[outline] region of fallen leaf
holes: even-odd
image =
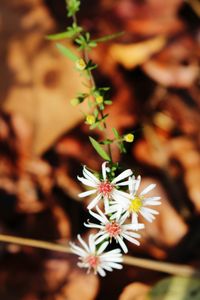
[[[142,283],[136,282],[134,282],[125,287],[121,294],[119,298],[119,300],[146,300],[146,296],[148,291],[149,291],[150,287],[147,285]]]
[[[166,42],[166,38],[163,36],[157,36],[157,37],[137,43],[128,45],[122,44],[115,44],[110,47],[110,54],[113,59],[114,60],[118,63],[122,64],[125,68],[130,69],[134,68],[135,66],[140,65],[144,63],[154,54],[158,52],[165,46]]]

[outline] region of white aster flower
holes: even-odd
[[[79,256],[80,262],[78,262],[78,266],[82,268],[87,268],[89,273],[92,269],[93,270],[95,274],[99,274],[104,277],[106,274],[105,270],[107,271],[111,271],[114,269],[122,269],[122,265],[119,263],[122,263],[122,257],[121,250],[119,248],[103,253],[103,252],[106,248],[108,246],[109,242],[104,242],[98,249],[95,243],[95,240],[94,235],[91,234],[89,237],[89,241],[88,246],[86,243],[81,237],[80,235],[77,236],[82,248],[78,246],[73,243],[70,243],[73,254],[74,253]]]
[[[105,211],[107,211],[109,206],[109,200],[112,199],[116,200],[119,199],[123,200],[125,192],[117,190],[116,187],[120,186],[124,186],[129,184],[128,180],[121,182],[124,179],[132,175],[132,171],[129,169],[126,170],[120,174],[110,182],[107,177],[107,172],[111,170],[110,169],[106,167],[107,162],[102,163],[102,175],[103,179],[101,180],[98,178],[92,173],[84,166],[83,171],[83,173],[84,177],[78,177],[79,181],[80,181],[85,185],[90,187],[93,188],[85,192],[79,194],[79,197],[85,197],[94,194],[96,194],[96,196],[87,207],[89,210],[95,207],[102,198],[104,199]]]
[[[112,204],[109,209],[109,213],[113,213],[112,217],[110,218],[116,218],[119,214],[123,214],[125,217],[129,217],[131,215],[132,219],[132,223],[137,223],[138,221],[138,214],[141,214],[147,221],[151,222],[155,219],[155,215],[160,214],[154,209],[145,206],[156,206],[161,204],[159,196],[149,197],[146,196],[148,192],[155,188],[156,184],[151,184],[146,187],[142,192],[138,193],[138,191],[141,181],[141,176],[138,176],[136,180],[134,175],[133,176],[129,178],[129,194],[127,194],[127,197],[124,197],[123,201],[120,199],[111,203]]]
[[[96,208],[98,214],[91,211],[90,212],[91,215],[99,221],[101,222],[101,224],[89,223],[84,225],[87,227],[100,229],[100,230],[95,236],[95,244],[98,244],[108,239],[112,240],[112,238],[116,240],[119,244],[125,253],[127,253],[128,249],[123,239],[124,239],[139,246],[140,244],[138,240],[137,239],[141,237],[139,233],[133,232],[135,231],[144,228],[144,224],[124,224],[125,220],[126,220],[126,216],[124,215],[115,220],[111,221],[106,217],[104,213],[100,210],[98,206]]]

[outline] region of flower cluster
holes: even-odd
[[[155,188],[155,184],[148,185],[144,190],[140,191],[141,176],[135,177],[131,169],[127,169],[116,177],[114,177],[106,161],[102,165],[102,172],[98,176],[90,171],[84,166],[83,171],[83,177],[77,177],[80,182],[88,187],[88,190],[79,194],[80,198],[95,195],[87,207],[91,216],[96,221],[92,222],[89,221],[83,225],[87,227],[98,230],[98,233],[89,235],[89,242],[88,246],[78,234],[78,239],[82,248],[71,242],[72,251],[79,256],[80,261],[77,266],[88,269],[88,271],[93,270],[95,274],[106,275],[105,271],[112,271],[113,268],[118,269],[122,269],[122,257],[121,248],[124,253],[128,253],[127,241],[139,246],[141,244],[138,240],[141,236],[138,231],[144,228],[144,224],[139,222],[138,217],[140,215],[149,222],[153,221],[158,213],[155,209],[150,208],[147,206],[156,206],[161,204],[160,197],[148,197],[148,193]],[[108,252],[104,252],[108,246],[113,240],[119,247]]]

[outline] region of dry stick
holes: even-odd
[[[175,275],[185,276],[189,276],[193,275],[200,276],[200,270],[190,266],[170,263],[153,261],[153,260],[138,258],[134,258],[130,256],[125,255],[124,257],[123,255],[124,260],[124,264],[143,268]],[[31,239],[17,237],[6,235],[1,235],[0,233],[0,242],[15,244],[23,246],[34,247],[43,249],[48,250],[61,252],[70,254],[74,254],[73,253],[69,247],[65,245]]]

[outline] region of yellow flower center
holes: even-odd
[[[99,104],[103,103],[103,97],[99,95],[96,97],[96,101],[98,105]]]
[[[91,125],[95,123],[95,117],[92,115],[88,115],[87,114],[86,119],[87,124]]]
[[[135,197],[135,198],[131,200],[131,203],[129,207],[129,211],[132,212],[138,213],[140,210],[142,206],[142,199],[140,197],[136,196]]]
[[[76,62],[76,65],[77,69],[82,71],[83,70],[85,69],[86,65],[85,61],[81,58],[82,59],[78,59]]]
[[[124,139],[125,141],[130,143],[133,142],[134,138],[134,135],[130,133],[128,135],[127,133],[124,137]]]

